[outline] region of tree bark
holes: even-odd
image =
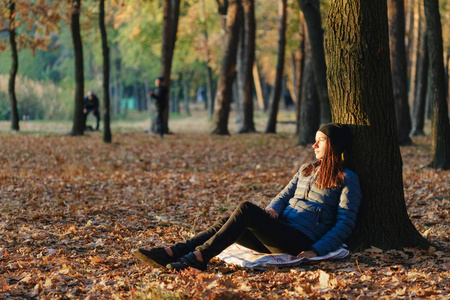
[[[15,7],[16,1],[10,0],[8,4],[9,8],[9,38],[11,47],[12,63],[10,71],[10,75],[8,83],[8,92],[10,103],[10,107],[11,125],[11,129],[15,131],[20,131],[19,122],[19,116],[15,89],[15,85],[18,68],[18,53],[16,40],[15,21]]]
[[[99,0],[99,23],[101,34],[102,43],[103,63],[103,83],[104,105],[104,113],[103,122],[104,126],[103,141],[106,143],[112,143],[112,137],[110,125],[110,95],[109,91],[110,75],[110,52],[107,39],[107,35],[105,23],[105,0]]]
[[[294,86],[294,90],[296,102],[296,134],[298,135],[300,134],[301,118],[301,105],[302,99],[301,94],[302,82],[302,78],[304,73],[303,70],[305,63],[305,27],[306,25],[302,13],[300,13],[301,17],[300,16],[299,37],[299,43],[298,48],[293,55],[294,73],[293,80]]]
[[[278,113],[282,87],[282,81],[284,73],[284,62],[286,42],[286,34],[287,12],[287,0],[279,0],[279,25],[278,54],[275,79],[274,88],[270,105],[269,116],[268,122],[264,133],[276,133],[277,115]]]
[[[409,135],[411,131],[411,122],[410,109],[408,101],[407,80],[407,66],[405,42],[405,28],[404,5],[403,0],[388,0],[390,56],[391,68],[393,83],[394,99],[396,107],[397,129],[398,140],[400,145],[411,145],[412,141]]]
[[[84,99],[84,81],[83,58],[83,49],[81,36],[80,31],[80,20],[81,0],[72,0],[71,23],[71,28],[73,43],[75,58],[75,106],[73,124],[71,135],[76,136],[83,135],[85,130],[84,125],[84,117],[83,113]]]
[[[431,81],[430,92],[431,100],[433,103],[433,124],[432,128],[433,134],[433,156],[429,166],[436,169],[450,169],[450,127],[448,113],[448,106],[446,98],[446,83],[443,59],[443,48],[442,29],[441,25],[438,0],[425,0],[424,3],[428,37],[429,57]]]
[[[410,26],[411,27],[409,32],[408,43],[409,71],[408,69],[409,87],[409,103],[411,108],[413,106],[416,89],[417,76],[418,60],[418,53],[419,37],[420,27],[423,22],[421,15],[420,4],[421,0],[416,0],[412,1],[412,5],[413,3],[412,14],[413,14],[411,19],[412,23]]]
[[[323,31],[321,23],[321,16],[319,0],[297,0],[304,15],[310,40],[312,52],[312,59],[314,70],[314,75],[320,102],[320,123],[327,123],[331,121],[331,116],[326,74],[327,66],[325,60]]]
[[[215,101],[213,120],[214,128],[212,131],[213,134],[225,135],[229,135],[228,127],[228,123],[232,93],[232,87],[236,71],[236,62],[237,48],[239,36],[239,27],[241,23],[241,18],[242,14],[239,12],[243,9],[241,0],[233,0],[228,2],[226,41],[225,51],[219,76]]]
[[[414,101],[413,110],[413,126],[411,134],[413,136],[420,136],[425,134],[424,129],[426,104],[426,100],[428,85],[429,58],[428,55],[428,43],[426,31],[426,26],[422,26],[421,30],[420,47],[420,51],[418,71],[418,78]]]
[[[387,5],[385,1],[362,0],[358,1],[332,0],[330,4],[326,37],[326,50],[328,61],[328,69],[327,74],[331,108],[333,121],[351,125],[354,143],[351,148],[352,160],[345,159],[349,167],[358,174],[363,196],[354,233],[349,243],[352,249],[360,249],[373,246],[385,249],[430,245],[416,229],[408,217],[404,197],[402,175],[402,163],[397,136],[395,120],[395,112],[389,56]]]
[[[255,53],[255,33],[256,29],[255,16],[255,5],[254,0],[243,0],[244,24],[244,40],[245,48],[244,46],[243,75],[243,84],[242,88],[243,102],[243,120],[242,125],[238,132],[241,133],[252,133],[256,132],[253,117],[254,108],[253,101],[253,69]]]
[[[317,85],[315,84],[314,69],[312,61],[311,47],[307,33],[305,36],[305,47],[304,70],[303,68],[300,102],[300,121],[298,145],[305,145],[314,143],[316,131],[320,124],[320,106],[317,89]]]

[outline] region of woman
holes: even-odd
[[[321,126],[317,132],[313,146],[317,162],[303,165],[286,187],[272,200],[265,210],[247,201],[241,203],[230,216],[221,220],[205,231],[182,243],[169,247],[148,250],[140,249],[133,252],[139,260],[154,266],[164,266],[169,269],[180,270],[190,267],[205,270],[210,259],[217,255],[234,242],[262,253],[288,253],[299,258],[321,256],[338,249],[351,234],[354,227],[361,196],[359,181],[357,175],[343,166],[342,155],[351,142],[351,132],[345,124],[331,123]]]

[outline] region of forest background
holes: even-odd
[[[197,103],[198,87],[206,87],[208,75],[213,83],[219,80],[225,36],[223,11],[216,11],[222,1],[182,2],[175,51],[171,73],[171,128],[175,134],[161,141],[143,132],[149,128],[152,108],[147,95],[154,78],[160,75],[164,32],[162,3],[137,1],[107,2],[107,26],[111,56],[110,96],[115,143],[102,145],[98,132],[77,139],[55,133],[70,133],[76,73],[69,23],[70,4],[77,1],[56,2],[55,10],[43,9],[53,1],[23,1],[17,16],[34,14],[34,18],[21,19],[26,26],[16,28],[19,39],[19,74],[17,89],[21,129],[33,134],[2,134],[1,174],[2,222],[0,287],[5,297],[172,297],[282,297],[444,297],[448,296],[449,276],[448,171],[428,169],[427,165],[431,156],[431,106],[429,88],[418,87],[430,77],[423,69],[424,21],[422,1],[405,1],[405,43],[407,51],[410,114],[414,122],[416,99],[426,104],[425,137],[412,137],[414,145],[401,148],[402,159],[395,160],[403,174],[403,183],[395,184],[402,197],[382,184],[376,194],[388,193],[388,203],[374,201],[366,194],[365,203],[374,203],[386,210],[406,202],[408,215],[418,232],[434,245],[426,249],[408,248],[389,250],[372,247],[343,261],[261,273],[237,268],[214,261],[208,273],[200,274],[192,270],[176,275],[136,264],[130,253],[135,246],[147,247],[177,241],[198,230],[232,209],[240,200],[249,199],[263,206],[279,190],[301,163],[312,159],[308,146],[293,147],[299,126],[299,108],[295,83],[299,48],[307,49],[305,24],[296,1],[287,2],[286,46],[284,50],[282,90],[285,108],[278,116],[278,135],[253,135],[230,138],[205,135],[211,128],[211,108],[207,101]],[[281,8],[273,2],[256,5],[257,26],[255,88],[255,124],[260,132],[270,118],[271,102],[279,73]],[[85,76],[83,93],[92,89],[103,99],[97,1],[83,1],[81,15]],[[1,59],[4,114],[8,120],[10,112],[5,88],[11,61],[6,32],[2,29]],[[368,222],[379,241],[384,239],[391,247],[396,235],[408,226],[401,209],[395,209],[394,219],[403,220],[398,228],[381,231],[377,227],[380,222]],[[448,1],[439,1],[443,28],[444,66],[448,85],[449,50],[448,43]],[[242,100],[233,90],[232,117],[232,132],[239,132]],[[395,156],[396,141],[377,139],[376,143],[392,145],[387,156]],[[8,15],[6,7],[14,1],[2,1],[2,18]],[[322,16],[327,14],[329,2],[321,1]],[[400,243],[415,241],[408,232]],[[2,121],[1,129],[7,131],[9,121]],[[370,144],[370,139],[360,131],[365,143]],[[374,151],[365,153],[367,162],[373,153],[380,155]],[[392,219],[383,219],[391,227]],[[378,174],[373,165],[369,172]],[[306,88],[305,95],[315,94]],[[374,211],[369,217],[378,217]]]

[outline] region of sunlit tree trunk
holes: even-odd
[[[443,48],[442,29],[441,25],[438,0],[425,0],[424,3],[428,37],[430,72],[431,82],[430,91],[430,95],[433,106],[433,124],[432,128],[433,134],[433,157],[430,166],[436,169],[450,169],[450,127],[448,113],[448,106],[446,98],[446,83],[443,59]]]
[[[19,131],[19,115],[18,111],[16,94],[15,89],[15,85],[18,68],[18,55],[16,39],[15,20],[15,0],[9,0],[8,6],[9,8],[9,38],[10,42],[12,59],[12,63],[10,71],[10,75],[8,85],[8,92],[10,103],[10,107],[11,125],[11,129],[15,131]]]
[[[412,142],[409,136],[411,129],[411,122],[410,109],[408,101],[407,80],[407,61],[405,45],[405,28],[404,5],[403,0],[388,0],[389,25],[390,57],[393,83],[394,99],[396,106],[397,127],[398,139],[400,145],[410,145]]]
[[[323,33],[319,0],[297,0],[304,15],[311,45],[312,53],[312,59],[314,70],[314,75],[320,102],[320,123],[326,123],[330,122],[331,118],[329,99],[327,87],[326,71],[327,67],[325,61]]]
[[[298,145],[305,145],[313,143],[315,139],[315,134],[320,124],[320,106],[317,89],[317,85],[315,83],[314,69],[312,59],[311,47],[307,33],[305,39],[305,55],[301,89],[300,116],[300,123]]]
[[[71,28],[73,43],[75,58],[75,106],[73,124],[72,130],[71,134],[74,136],[83,135],[85,129],[84,126],[84,117],[83,113],[84,99],[84,81],[83,58],[83,52],[81,36],[80,31],[80,20],[81,0],[73,0],[71,10]]]
[[[282,87],[282,81],[284,73],[284,62],[286,42],[286,34],[287,12],[287,0],[279,0],[279,28],[278,49],[277,53],[278,57],[277,60],[275,80],[274,87],[270,104],[269,116],[267,125],[264,133],[276,133],[277,116],[279,108],[279,104],[281,95]]]
[[[403,190],[402,171],[402,162],[397,135],[389,53],[387,6],[386,1],[361,0],[362,1],[332,0],[330,4],[326,37],[326,50],[328,62],[327,76],[333,121],[351,125],[353,135],[352,160],[347,163],[359,176],[363,196],[354,233],[349,243],[351,247],[359,249],[374,246],[384,249],[398,248],[412,246],[425,246],[429,244],[414,227],[407,214]]]
[[[104,126],[103,141],[107,143],[111,143],[112,139],[110,124],[110,95],[109,91],[110,69],[110,53],[108,44],[107,39],[107,35],[105,23],[105,0],[99,0],[99,15],[100,13],[99,23],[101,34],[102,43],[103,63],[103,84],[104,106]]]
[[[428,85],[429,60],[428,49],[428,44],[426,30],[426,26],[422,26],[421,30],[420,47],[420,52],[418,70],[418,79],[415,94],[413,109],[413,127],[411,133],[412,136],[417,136],[424,135],[425,111],[426,107],[426,100]]]
[[[253,69],[255,53],[255,32],[256,28],[255,17],[255,5],[254,0],[243,0],[244,24],[244,52],[243,69],[242,67],[243,75],[243,84],[242,88],[243,104],[243,114],[242,125],[238,132],[241,133],[249,133],[256,132],[253,117],[254,108],[253,101]]]
[[[241,16],[242,4],[241,0],[233,0],[228,2],[226,40],[226,44],[217,86],[215,101],[213,120],[214,129],[212,131],[213,134],[228,135],[228,123],[230,108],[232,93],[232,87],[235,75],[237,48],[239,36],[239,27],[242,23]]]
[[[408,46],[409,68],[408,72],[409,84],[409,91],[408,100],[411,108],[412,107],[415,99],[416,87],[417,79],[418,57],[418,49],[419,41],[420,27],[424,24],[421,16],[420,5],[421,0],[413,0],[412,3],[413,7],[411,8],[412,12],[410,30],[408,33]]]

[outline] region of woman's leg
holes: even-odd
[[[302,251],[310,249],[313,241],[301,232],[295,229],[278,219],[271,218],[264,210],[253,204],[247,201],[241,203],[219,230],[201,245],[197,246],[195,249],[201,252],[204,261],[207,262],[213,257],[217,255],[230,245],[238,240],[247,229],[272,253],[288,253],[292,255],[297,255]]]

